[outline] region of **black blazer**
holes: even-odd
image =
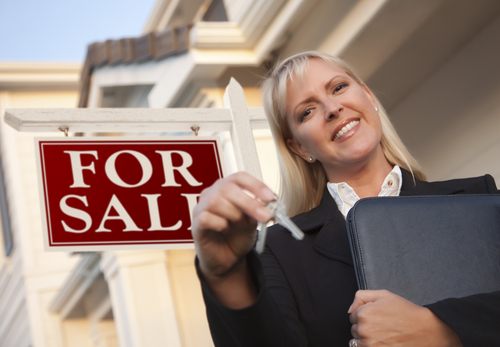
[[[245,309],[233,310],[222,306],[211,294],[205,283],[201,281],[211,333],[216,346],[260,346],[284,347],[301,346],[347,346],[351,336],[347,311],[353,300],[357,287],[344,218],[326,188],[320,205],[309,211],[291,218],[306,235],[303,241],[297,241],[279,225],[272,226],[268,233],[266,251],[258,257],[255,253],[248,254],[248,260],[259,294],[255,304]],[[439,317],[455,329],[466,347],[473,346],[495,345],[500,339],[500,293],[488,293],[460,299],[450,299],[427,306]],[[499,193],[491,176],[436,182],[415,181],[406,171],[402,170],[403,178],[400,196],[417,195],[479,194]]]

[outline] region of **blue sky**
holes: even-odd
[[[157,0],[0,0],[0,61],[55,61],[82,62],[85,57],[87,45],[92,42],[125,37],[134,37],[139,36]]]

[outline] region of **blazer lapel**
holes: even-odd
[[[353,265],[352,257],[348,238],[345,218],[335,205],[335,210],[331,216],[320,230],[314,242],[313,246],[316,251],[329,258],[344,262],[350,265]]]
[[[350,265],[353,265],[347,233],[345,218],[339,210],[326,186],[320,204],[315,208],[310,211],[293,218],[298,227],[306,234],[311,234],[318,233],[313,244],[315,251],[331,259],[341,261]]]

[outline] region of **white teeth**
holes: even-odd
[[[335,141],[341,138],[342,136],[343,135],[354,127],[358,124],[359,124],[359,120],[356,120],[351,122],[346,125],[335,135],[334,140]]]

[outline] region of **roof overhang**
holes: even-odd
[[[7,90],[11,91],[22,90],[77,90],[82,66],[82,63],[72,63],[18,62],[0,62],[0,90]]]

